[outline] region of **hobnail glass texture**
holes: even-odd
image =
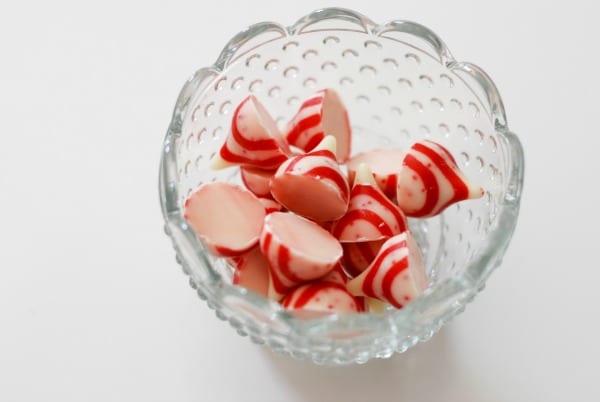
[[[443,324],[462,311],[484,285],[491,272],[499,265],[508,245],[517,221],[524,166],[522,148],[516,136],[509,131],[501,99],[495,86],[483,70],[473,64],[455,61],[442,40],[429,29],[413,22],[395,21],[380,25],[353,11],[342,9],[322,9],[309,14],[290,27],[270,22],[259,23],[244,30],[229,41],[213,66],[199,69],[185,84],[178,98],[163,146],[160,170],[160,198],[165,221],[165,230],[172,240],[179,262],[190,279],[190,284],[220,319],[228,321],[240,334],[280,352],[326,364],[363,363],[372,358],[385,358],[430,338]],[[425,255],[426,268],[431,284],[424,294],[400,310],[390,308],[383,314],[334,315],[312,320],[297,320],[279,305],[243,288],[231,285],[232,272],[223,260],[211,256],[185,221],[182,212],[183,201],[202,183],[224,181],[241,184],[237,169],[211,170],[208,165],[210,158],[218,151],[228,132],[234,107],[249,94],[256,94],[280,125],[291,119],[303,100],[321,88],[333,88],[340,94],[349,112],[353,133],[352,153],[382,147],[408,148],[414,141],[427,137],[449,148],[466,176],[486,189],[485,197],[456,204],[437,217],[410,221],[410,226]]]

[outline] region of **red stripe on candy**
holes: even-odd
[[[282,154],[276,155],[270,158],[262,160],[257,160],[245,157],[232,153],[228,148],[226,145],[221,148],[220,153],[221,157],[226,161],[233,163],[246,164],[267,169],[271,168],[276,167],[288,159],[286,156]]]
[[[391,268],[387,271],[382,280],[382,289],[384,297],[389,303],[398,308],[402,308],[403,306],[394,296],[392,290],[392,285],[394,281],[401,272],[408,268],[408,257],[406,257],[401,260],[394,262]],[[406,247],[406,241],[404,241],[399,244],[404,244]]]
[[[377,189],[370,185],[364,185],[360,184],[354,186],[351,193],[351,197],[353,197],[361,195],[365,195],[372,198],[392,213],[394,217],[398,223],[399,227],[399,233],[405,231],[406,227],[405,219],[404,218],[394,204],[380,192]]]
[[[284,277],[293,282],[298,283],[304,281],[296,275],[290,268],[289,264],[291,260],[290,250],[286,246],[280,245],[277,252],[277,263],[279,270]]]
[[[241,103],[236,110],[233,117],[232,122],[232,126],[231,130],[233,138],[239,145],[248,150],[256,151],[265,150],[277,150],[279,149],[278,145],[275,140],[271,138],[267,139],[254,140],[250,140],[244,137],[240,131],[239,132],[237,121],[239,117],[239,112],[241,108],[248,102],[250,98],[249,97],[246,101]]]
[[[314,134],[313,134],[309,140],[307,142],[304,147],[305,151],[309,152],[317,146],[322,140],[325,136],[326,135],[322,132],[318,132]]]
[[[418,210],[411,213],[410,215],[416,217],[424,216],[430,213],[435,207],[439,199],[439,186],[435,177],[431,170],[421,163],[420,161],[410,154],[407,154],[404,160],[404,165],[410,168],[419,175],[426,189],[426,199],[424,205]]]
[[[322,178],[330,180],[334,182],[339,188],[341,190],[344,202],[348,200],[348,186],[346,181],[344,177],[336,170],[330,167],[326,166],[320,166],[310,169],[304,173],[308,176],[313,177],[318,180]]]
[[[344,286],[335,283],[329,282],[325,282],[323,283],[315,283],[311,284],[303,289],[301,293],[297,298],[293,306],[295,308],[301,308],[308,304],[315,295],[320,291],[330,287],[334,287],[339,289],[346,290]]]
[[[468,198],[468,188],[460,177],[455,173],[455,167],[451,166],[434,150],[420,143],[416,143],[412,148],[417,151],[427,156],[438,168],[450,183],[454,191],[454,195],[448,204]]]
[[[362,220],[366,221],[378,229],[383,236],[389,237],[393,236],[392,230],[382,218],[377,214],[370,210],[365,210],[361,209],[359,210],[352,210],[347,212],[336,224],[332,234],[337,238],[339,238],[347,226],[351,225],[358,220]]]
[[[375,261],[371,264],[370,269],[365,278],[362,288],[364,294],[371,297],[377,297],[374,291],[373,284],[375,278],[378,272],[381,268],[382,262],[386,258],[392,253],[405,247],[407,242],[403,241],[387,248],[382,252],[378,256]]]
[[[297,123],[294,126],[287,135],[287,139],[289,143],[295,144],[299,137],[303,132],[316,126],[321,124],[321,116],[318,114],[313,114],[301,120]]]
[[[317,105],[323,102],[323,98],[324,96],[323,94],[319,94],[319,95],[314,97],[307,100],[301,105],[301,109],[302,109]]]

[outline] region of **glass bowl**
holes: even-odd
[[[172,240],[178,262],[189,277],[190,284],[220,319],[228,321],[239,334],[276,351],[326,364],[363,363],[372,358],[387,358],[395,352],[403,352],[418,342],[427,340],[445,323],[465,308],[501,261],[517,222],[524,167],[523,153],[519,140],[508,128],[502,102],[496,87],[485,72],[473,64],[456,61],[440,38],[426,27],[412,22],[396,20],[380,26],[359,13],[331,7],[313,12],[289,27],[270,22],[257,23],[233,37],[212,66],[198,70],[185,84],[178,98],[163,146],[160,170],[160,197],[166,232]],[[439,142],[449,149],[467,176],[486,190],[484,198],[458,203],[435,218],[409,221],[410,226],[424,253],[427,273],[431,283],[426,292],[401,310],[390,309],[381,314],[334,315],[312,320],[296,319],[279,305],[243,288],[231,285],[232,272],[223,260],[210,256],[182,216],[183,201],[201,184],[213,181],[241,182],[236,169],[212,171],[207,164],[227,136],[234,107],[251,92],[257,96],[281,125],[291,118],[303,100],[321,88],[333,88],[340,94],[348,109],[353,131],[353,153],[373,148],[390,147],[408,148],[413,141],[426,138]]]

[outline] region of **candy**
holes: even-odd
[[[349,281],[346,286],[349,292],[356,296],[369,296],[387,302],[397,308],[401,308],[407,303],[422,293],[427,288],[427,280],[424,268],[423,258],[418,246],[408,230],[389,239],[384,243],[375,259],[369,267],[357,277]]]
[[[341,285],[345,285],[348,281],[348,277],[343,270],[341,264],[339,263],[327,274],[318,280],[322,282],[327,282],[336,283]]]
[[[275,122],[263,106],[254,96],[250,95],[241,102],[234,112],[230,131],[228,137],[218,153],[211,160],[211,168],[219,169],[234,165],[244,165],[264,169],[275,169],[286,160],[290,150]]]
[[[429,217],[438,214],[450,205],[459,201],[481,197],[484,193],[483,189],[467,180],[460,171],[453,156],[441,145],[429,140],[423,140],[416,143],[409,149],[403,161],[403,165],[398,177],[397,197],[398,204],[408,217]]]
[[[278,300],[295,287],[304,282],[319,278],[330,272],[339,261],[342,255],[342,247],[333,236],[314,222],[289,212],[274,212],[266,216],[260,238],[260,248],[270,265],[271,284],[268,297]]]
[[[269,213],[281,211],[282,207],[279,203],[275,201],[270,198],[258,198],[258,199],[264,207],[265,209],[266,214],[271,214]]]
[[[351,130],[347,112],[338,94],[331,89],[325,89],[318,92],[302,104],[299,110],[289,123],[286,138],[288,143],[308,152],[315,148],[326,135],[332,135],[336,138],[338,145],[337,154],[337,158],[340,163],[345,162],[350,155],[351,143]]]
[[[383,312],[391,306],[401,308],[424,292],[428,286],[423,257],[408,227],[406,216],[425,218],[437,214],[453,203],[483,196],[483,189],[469,182],[460,171],[452,155],[441,145],[429,140],[416,141],[406,153],[399,149],[374,149],[350,157],[351,131],[346,110],[336,92],[326,88],[306,100],[284,130],[285,138],[266,110],[254,96],[247,96],[235,110],[229,135],[210,165],[216,169],[239,164],[241,179],[246,189],[231,184],[213,183],[202,185],[185,203],[185,218],[203,241],[208,251],[227,260],[235,269],[233,283],[277,301],[299,318],[315,318],[334,313]],[[345,163],[350,182],[339,163]]]
[[[377,149],[369,151],[358,153],[348,160],[347,164],[349,180],[353,182],[356,171],[361,163],[366,163],[370,168],[379,187],[387,197],[393,200],[396,196],[398,175],[401,169],[404,152],[399,149]]]
[[[240,169],[241,178],[245,187],[259,198],[271,198],[270,183],[271,178],[275,172],[274,170],[265,170],[246,166],[242,166]]]
[[[238,257],[229,258],[230,262],[235,268],[233,279],[233,284],[244,287],[266,297],[268,293],[269,283],[269,266],[267,261],[264,257],[258,246]]]
[[[333,136],[326,136],[314,150],[308,153],[290,158],[280,166],[271,180],[271,192],[273,197],[288,210],[318,222],[330,221],[340,218],[347,211],[349,198],[349,186],[335,158],[336,141]]]
[[[401,210],[383,194],[377,185],[370,170],[366,164],[361,164],[358,168],[356,173],[353,187],[350,196],[349,208],[345,215],[332,225],[331,233],[341,242],[363,242],[384,239],[403,232],[407,227],[407,222]]]
[[[352,277],[356,277],[368,267],[375,258],[376,255],[386,239],[372,241],[358,242],[342,243],[344,253],[342,261],[345,271]]]
[[[364,311],[364,305],[362,301],[348,293],[344,286],[336,283],[318,281],[303,285],[295,289],[283,299],[282,304],[286,309],[293,310],[302,310],[306,312],[301,318],[315,318],[321,314],[311,314],[308,312],[329,314],[334,313],[356,313]]]
[[[204,243],[208,251],[218,256],[228,257],[241,255],[255,246],[258,242],[266,213],[263,204],[251,193],[238,186],[226,183],[217,182],[204,184],[185,201],[184,210],[184,217]]]

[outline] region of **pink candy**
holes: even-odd
[[[379,252],[369,267],[357,277],[348,282],[347,287],[350,293],[356,296],[366,296],[385,301],[396,307],[400,308],[423,292],[427,286],[427,282],[422,255],[410,232],[406,231],[387,240],[382,246]]]
[[[333,224],[332,233],[341,242],[360,242],[380,240],[405,231],[407,226],[406,220],[401,210],[384,195],[376,184],[370,169],[365,164],[361,164],[358,168],[351,194],[349,207],[346,214]]]
[[[468,199],[483,197],[484,192],[482,188],[469,182],[460,171],[453,156],[441,145],[429,140],[424,140],[416,143],[410,148],[403,160],[403,165],[398,177],[397,196],[397,203],[407,216],[416,217],[429,217],[440,213],[451,204]]]
[[[250,95],[240,103],[234,113],[230,132],[220,151],[211,161],[212,169],[218,169],[237,164],[264,169],[275,169],[286,160],[290,150],[275,122],[262,105],[254,96]]]
[[[340,169],[335,156],[336,142],[333,136],[326,136],[314,150],[305,154],[292,157],[281,165],[271,180],[271,193],[276,200],[290,211],[319,222],[330,221],[340,218],[347,211],[349,198],[349,187],[345,176]]]
[[[260,238],[261,251],[269,263],[272,285],[269,291],[269,297],[278,300],[295,287],[305,282],[322,277],[332,270],[341,258],[343,251],[341,246],[332,235],[315,223],[292,213],[274,212],[266,216]]]
[[[238,186],[226,183],[209,183],[202,186],[186,200],[184,217],[203,241],[208,250],[215,255],[226,257],[239,256],[254,247],[258,242],[266,213],[263,204],[251,193]]]
[[[319,144],[326,135],[331,135],[335,137],[338,143],[337,160],[341,163],[345,162],[350,155],[351,143],[351,130],[347,112],[337,93],[329,88],[318,92],[302,104],[299,110],[289,123],[286,138],[289,143],[305,151],[311,151]]]
[[[400,309],[424,292],[428,285],[423,256],[409,229],[406,216],[423,218],[438,214],[453,203],[483,196],[483,189],[469,182],[460,171],[452,155],[440,144],[427,140],[416,142],[406,152],[396,149],[377,149],[350,156],[351,134],[347,112],[338,94],[327,88],[306,100],[288,124],[285,138],[260,102],[252,95],[240,103],[233,116],[230,134],[210,164],[217,169],[238,164],[243,187],[225,183],[204,184],[185,201],[185,218],[212,254],[227,258],[234,271],[233,283],[277,301],[299,318],[313,318],[332,313],[383,312],[388,304]]]

